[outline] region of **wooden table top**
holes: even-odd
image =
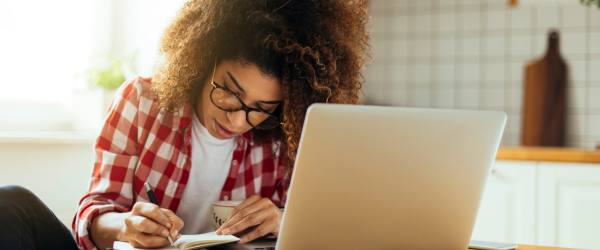
[[[544,246],[526,245],[517,244],[518,246],[517,250],[577,250],[579,249],[569,248],[552,247]]]

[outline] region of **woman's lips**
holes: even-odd
[[[215,127],[217,134],[218,134],[222,137],[228,139],[235,137],[238,134],[233,132],[232,132],[226,129],[222,126],[215,120]]]

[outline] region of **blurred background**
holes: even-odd
[[[369,4],[371,12],[372,44],[375,57],[372,64],[365,72],[366,83],[364,87],[366,102],[370,104],[415,107],[492,110],[502,111],[508,113],[508,120],[502,141],[502,145],[520,145],[524,96],[524,72],[527,63],[540,59],[546,54],[549,30],[554,29],[560,34],[560,53],[567,66],[566,146],[593,149],[600,143],[600,9],[593,5],[598,1],[586,1],[590,6],[583,5],[580,0],[520,0],[513,5],[507,0],[429,0],[410,1],[394,0],[371,0]]]
[[[367,0],[372,17],[369,23],[374,57],[371,65],[364,70],[365,104],[408,107],[491,110],[507,112],[508,118],[501,148],[519,148],[523,145],[527,67],[546,59],[549,32],[556,31],[559,38],[558,53],[566,75],[564,81],[556,80],[566,99],[547,102],[543,109],[562,107],[562,145],[581,157],[553,162],[532,158],[508,158],[497,160],[484,195],[473,238],[479,240],[600,249],[600,164],[600,151],[595,151],[600,139],[600,0]],[[44,200],[65,224],[70,225],[78,200],[86,190],[94,159],[92,148],[115,90],[124,81],[137,75],[150,76],[157,57],[157,46],[162,31],[185,1],[181,0],[82,0],[28,1],[2,0],[0,4],[0,166],[0,185],[17,184],[29,188]]]
[[[179,0],[160,1],[156,0],[58,0],[54,1],[36,0],[31,1],[1,0],[0,5],[0,108],[0,185],[17,184],[28,188],[41,197],[66,225],[70,225],[79,199],[85,192],[93,165],[93,144],[103,123],[104,117],[117,87],[126,80],[138,75],[150,76],[157,57],[158,42],[163,30],[185,1]]]
[[[185,1],[144,1],[138,0],[116,1],[84,0],[33,1],[29,2],[4,0],[0,4],[0,27],[3,38],[0,42],[0,69],[3,77],[0,86],[0,131],[7,132],[40,132],[63,131],[96,132],[102,123],[102,115],[105,111],[95,106],[103,102],[104,91],[116,88],[126,79],[138,75],[149,76],[156,59],[156,50],[161,32]],[[118,83],[110,85],[111,77],[116,79]],[[97,82],[102,76],[104,81]],[[108,96],[109,103],[112,96]]]

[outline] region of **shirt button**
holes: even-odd
[[[226,195],[224,197],[225,202],[226,201],[230,198]]]
[[[232,164],[233,162],[233,165],[237,165],[238,163],[238,161],[237,160],[233,160]]]

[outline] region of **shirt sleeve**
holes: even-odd
[[[124,83],[118,90],[111,104],[101,132],[94,144],[95,160],[92,174],[89,184],[89,188],[79,202],[76,215],[73,220],[72,227],[78,246],[83,249],[97,249],[91,239],[89,230],[92,220],[100,214],[111,211],[120,212],[126,212],[130,210],[134,201],[132,185],[135,167],[138,163],[138,117],[140,96],[142,87],[141,79],[139,77],[131,81]]]

